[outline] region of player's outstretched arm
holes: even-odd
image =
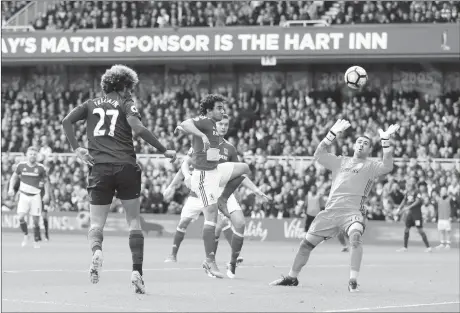
[[[398,130],[400,126],[398,124],[394,124],[389,127],[387,131],[384,132],[382,129],[379,129],[379,134],[381,139],[381,143],[383,151],[383,156],[382,163],[378,163],[378,175],[381,175],[389,173],[393,170],[393,153],[392,149],[390,145],[390,137]]]
[[[328,169],[332,170],[340,165],[340,159],[336,156],[332,154],[327,152],[327,148],[332,144],[338,134],[344,131],[349,128],[351,124],[348,121],[339,119],[333,126],[326,136],[321,142],[318,146],[314,154],[314,157],[316,161]]]
[[[138,117],[134,116],[127,116],[127,120],[131,128],[135,135],[140,137],[149,144],[154,147],[162,153],[166,158],[171,158],[171,162],[174,162],[176,158],[176,152],[173,150],[167,150],[162,144],[142,123]]]
[[[201,138],[203,141],[205,149],[206,150],[209,148],[210,144],[209,140],[205,134],[196,126],[193,119],[188,119],[184,121],[178,126],[177,126],[175,131],[181,131],[187,134],[191,134]]]

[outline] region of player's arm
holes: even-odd
[[[8,191],[8,195],[11,197],[15,196],[14,195],[14,187],[16,184],[19,178],[19,176],[16,172],[16,170],[15,170],[12,175],[10,179]]]
[[[326,136],[320,143],[315,151],[314,156],[315,161],[316,161],[326,168],[332,170],[339,167],[341,162],[340,158],[332,154],[327,151],[328,147],[332,144],[336,137],[339,133],[345,131],[350,125],[349,121],[339,119],[333,126],[330,130]]]
[[[381,143],[383,151],[383,157],[382,162],[377,162],[377,175],[382,175],[390,173],[393,169],[393,153],[392,149],[390,145],[390,136],[396,132],[399,128],[399,124],[391,125],[385,133],[382,129],[379,129],[379,134],[381,139]]]
[[[71,146],[74,151],[80,147],[75,136],[73,126],[76,122],[84,119],[87,115],[87,107],[86,102],[76,107],[62,120],[62,124],[64,132]]]
[[[158,150],[163,154],[166,153],[167,150],[159,140],[144,126],[139,118],[131,115],[127,117],[127,120],[135,136],[139,136],[141,138],[149,144],[154,147]]]
[[[201,138],[202,139],[204,144],[205,150],[210,146],[209,140],[205,134],[203,133],[201,129],[205,130],[204,129],[204,125],[202,125],[200,118],[196,118],[192,119],[191,118],[181,122],[181,124],[176,127],[176,131],[181,131],[187,134],[191,134]]]
[[[45,192],[43,196],[43,200],[46,204],[47,203],[50,201],[50,185],[49,178],[46,172],[45,171],[44,184],[44,188]]]

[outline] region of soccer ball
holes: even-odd
[[[359,89],[363,87],[367,82],[368,78],[366,70],[359,66],[352,66],[346,71],[344,76],[344,80],[348,87],[349,87],[353,89]]]

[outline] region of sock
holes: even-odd
[[[222,230],[223,233],[230,246],[232,245],[232,239],[234,234],[232,229],[230,225],[229,224],[227,229],[227,227]]]
[[[20,221],[20,227],[21,229],[24,234],[24,235],[28,235],[28,229],[27,222],[23,219],[21,220]]]
[[[451,244],[450,237],[450,231],[446,231],[445,237],[446,241],[445,241],[447,245],[450,245]]]
[[[214,254],[218,253],[217,252],[218,245],[219,241],[219,237],[215,237],[215,247]]]
[[[40,228],[38,224],[39,223],[35,224],[34,225],[34,238],[35,242],[36,242],[40,241],[41,237],[40,232]]]
[[[405,231],[404,234],[404,248],[407,248],[408,246],[409,235],[409,231]]]
[[[48,228],[49,230],[48,218],[43,218],[43,221],[45,233],[45,237],[48,238]]]
[[[231,258],[230,263],[232,264],[236,264],[237,260],[237,259],[239,256],[243,245],[244,239],[244,230],[243,233],[241,233],[237,232],[233,233],[231,244],[232,251],[231,254]]]
[[[420,234],[424,243],[427,249],[428,248],[430,247],[430,245],[427,238],[426,234],[423,230],[421,233],[420,231]]]
[[[299,249],[297,253],[292,267],[289,273],[289,276],[293,278],[297,278],[301,270],[306,264],[308,261],[311,252],[314,248],[316,246],[313,246],[310,242],[305,239],[303,239],[300,245]]]
[[[177,228],[176,231],[173,242],[172,253],[172,255],[176,256],[177,254],[182,241],[183,241],[185,236],[185,232],[183,229]]]
[[[354,279],[355,280],[357,279],[362,261],[363,253],[362,240],[361,236],[362,237],[361,233],[357,232],[352,232],[350,236],[351,249],[350,262],[350,279]]]
[[[143,273],[142,269],[144,250],[144,238],[143,234],[141,230],[131,230],[129,236],[129,245],[132,255],[133,268],[132,266],[133,271],[138,271],[142,277]]]
[[[215,230],[216,226],[214,222],[205,221],[203,228],[202,238],[203,238],[205,250],[206,260],[210,262],[214,262],[215,260]]]
[[[90,242],[90,246],[93,253],[93,254],[98,250],[102,250],[103,235],[103,231],[101,228],[93,227],[89,229],[88,234],[88,238]]]
[[[228,200],[228,199],[230,196],[238,187],[245,178],[246,177],[240,176],[239,176],[228,182],[223,191],[220,197],[221,198]]]

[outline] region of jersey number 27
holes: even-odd
[[[115,128],[117,119],[119,114],[119,110],[110,110],[104,111],[104,109],[100,108],[96,108],[93,110],[93,114],[95,114],[99,115],[99,120],[95,127],[94,131],[94,135],[95,137],[100,136],[105,136],[106,134],[106,129],[100,129],[104,126],[105,116],[111,116],[111,117],[108,135],[113,137],[114,135]]]

